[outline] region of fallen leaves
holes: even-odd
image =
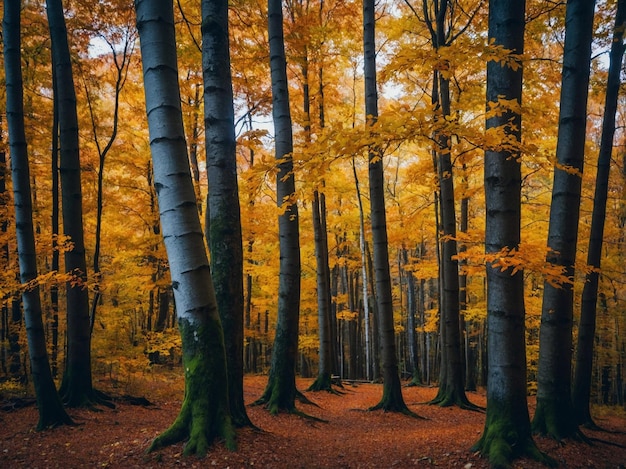
[[[159,389],[159,395],[145,397],[157,405],[151,407],[133,406],[121,402],[116,409],[97,412],[82,410],[70,410],[71,415],[82,424],[75,427],[63,427],[42,432],[33,432],[37,421],[36,409],[31,407],[0,413],[0,467],[12,468],[31,467],[77,467],[140,468],[201,467],[234,468],[249,467],[272,468],[358,468],[455,467],[469,469],[488,467],[487,461],[468,449],[483,434],[484,413],[461,410],[455,407],[442,408],[423,404],[435,396],[437,388],[412,387],[403,389],[404,398],[410,409],[426,419],[414,419],[400,414],[364,411],[381,400],[382,386],[375,384],[344,384],[341,396],[324,392],[306,392],[306,396],[319,407],[298,404],[300,409],[329,423],[321,423],[286,414],[272,416],[261,407],[248,407],[250,419],[262,430],[247,428],[238,431],[238,452],[228,452],[220,442],[215,443],[207,457],[202,460],[182,457],[182,443],[148,455],[144,453],[152,439],[172,423],[178,412],[181,398],[180,383],[176,382],[171,385],[169,396]],[[593,447],[585,443],[568,442],[564,444],[537,437],[538,446],[569,468],[617,468],[626,461],[626,434],[584,431],[588,436],[612,443],[594,442]],[[268,378],[264,376],[245,377],[246,402],[250,402],[260,396]],[[624,431],[626,418],[604,414],[598,423],[608,429]],[[484,393],[467,393],[471,401],[482,406],[486,405]],[[527,459],[515,462],[515,468],[538,468],[543,467]],[[312,381],[298,379],[299,390],[305,390]]]

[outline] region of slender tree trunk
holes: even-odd
[[[483,435],[474,448],[486,456],[493,467],[509,467],[513,459],[524,455],[546,462],[550,461],[537,448],[532,438],[527,404],[526,373],[524,289],[523,271],[504,268],[495,260],[487,263],[487,286],[489,369],[487,388],[487,415]],[[485,153],[486,253],[498,259],[505,251],[518,249],[520,243],[521,197],[521,151],[517,148],[511,150],[487,149]],[[517,55],[524,53],[525,1],[509,0],[491,0],[489,15],[489,39],[495,44],[511,51],[511,66],[490,61],[487,66],[487,112],[495,107],[501,98],[522,103],[522,65]],[[502,110],[494,116],[487,118],[486,129],[502,128],[519,145],[521,141],[521,111],[517,110]]]
[[[205,128],[208,186],[206,236],[210,241],[211,271],[216,293],[218,308],[225,336],[231,418],[238,427],[252,425],[245,409],[243,390],[243,348],[244,330],[243,251],[237,173],[232,83],[231,76],[228,28],[228,0],[202,0],[202,36]]]
[[[22,295],[31,369],[39,414],[38,430],[53,426],[73,423],[64,408],[56,389],[49,364],[39,288],[37,282],[37,261],[33,223],[32,199],[30,185],[30,175],[24,123],[23,96],[23,86],[21,66],[20,11],[22,2],[12,1],[4,3],[3,31],[4,59],[7,94],[6,112],[9,129],[9,141],[12,165],[12,176],[20,273],[20,282],[24,289]]]
[[[609,176],[620,84],[620,73],[624,51],[624,29],[626,25],[626,0],[618,0],[614,31],[614,36],[611,48],[605,105],[596,179],[596,183],[587,261],[588,266],[595,268],[586,275],[582,296],[581,316],[579,325],[572,399],[577,423],[589,427],[595,427],[590,411],[590,400],[597,303],[599,275],[607,201]]]
[[[407,414],[413,414],[406,405],[402,396],[396,351],[388,246],[384,190],[383,157],[381,150],[372,146],[369,150],[369,187],[373,245],[379,329],[382,353],[383,379],[383,395],[381,401],[369,410],[397,411]],[[371,126],[376,122],[378,115],[378,104],[376,78],[375,17],[375,0],[363,0],[364,75],[365,81],[365,101],[367,125]]]
[[[443,236],[441,243],[441,271],[442,289],[441,306],[442,354],[440,379],[438,395],[430,402],[441,406],[458,405],[463,408],[472,408],[464,392],[460,329],[460,294],[456,234],[456,216],[452,161],[451,156],[451,137],[444,131],[437,131],[437,165],[441,218],[441,228]],[[446,31],[445,25],[451,8],[450,0],[436,0],[435,30],[431,34],[436,50],[448,46],[449,31]],[[435,73],[438,85],[437,104],[439,108],[439,118],[442,122],[451,115],[449,80],[443,73]]]
[[[176,45],[172,2],[168,0],[137,0],[135,4],[140,40],[147,114],[150,133],[150,143],[154,172],[154,183],[158,198],[163,237],[168,256],[183,351],[183,365],[185,372],[185,394],[181,409],[174,423],[151,443],[150,451],[187,439],[184,454],[205,455],[214,438],[223,438],[229,448],[235,448],[235,433],[230,414],[229,393],[224,340],[197,204],[189,163],[183,127],[176,59]]]
[[[52,61],[57,85],[55,98],[58,102],[60,142],[60,170],[63,225],[63,230],[73,244],[73,249],[65,252],[65,270],[73,276],[66,286],[68,347],[66,368],[63,377],[60,393],[64,402],[71,407],[80,407],[107,402],[92,388],[91,355],[91,336],[89,302],[89,293],[86,287],[87,271],[83,229],[81,174],[79,152],[78,120],[76,106],[76,97],[66,28],[61,0],[47,0],[47,12],[51,38]]]
[[[279,216],[279,238],[280,264],[278,302],[278,315],[268,384],[262,396],[255,403],[262,404],[273,414],[281,410],[296,412],[295,399],[298,394],[295,383],[296,362],[298,351],[301,264],[299,242],[299,223],[292,155],[293,150],[292,125],[290,110],[284,44],[282,2],[278,0],[268,0],[268,24],[273,107],[272,109],[275,132],[275,156],[277,161],[278,171],[276,182],[277,192],[277,203],[281,212]]]
[[[549,226],[547,263],[564,268],[566,277],[573,281],[577,240],[586,129],[586,118],[594,8],[595,0],[568,0],[566,10],[566,23],[558,136]],[[571,393],[572,330],[573,318],[573,283],[558,285],[545,281],[544,288],[540,334],[538,373],[537,406],[533,421],[533,431],[557,439],[580,436],[572,404]]]
[[[53,100],[52,148],[51,149],[51,175],[52,181],[51,200],[52,208],[51,212],[52,250],[51,270],[55,272],[59,272],[60,256],[58,246],[59,224],[59,131],[58,100]],[[52,374],[55,379],[58,374],[59,329],[59,288],[57,282],[53,282],[50,288],[50,305],[52,313],[51,331],[52,333],[51,358]],[[53,65],[52,79],[53,83],[53,94],[57,94],[56,75]]]
[[[370,380],[372,375],[371,372],[372,368],[371,349],[370,340],[371,334],[368,286],[367,263],[365,233],[364,211],[362,197],[354,159],[352,161],[353,174],[355,181],[359,211],[359,243],[361,255],[362,292],[363,305],[365,345],[365,372],[366,380]]]

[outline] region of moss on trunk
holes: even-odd
[[[542,398],[538,397],[536,409],[532,424],[532,429],[533,433],[559,440],[566,438],[570,438],[583,441],[586,439],[580,430],[576,420],[576,416],[569,398],[555,399]]]
[[[179,319],[179,328],[181,333],[183,346],[183,364],[185,372],[185,395],[180,412],[173,424],[153,441],[147,452],[150,452],[187,439],[184,451],[185,455],[205,456],[215,438],[223,438],[227,448],[234,450],[236,446],[234,425],[230,416],[226,368],[222,330],[218,320],[208,319],[206,323],[201,325],[191,323],[184,319]]]
[[[494,402],[493,400],[489,403],[483,435],[478,442],[473,445],[472,451],[478,451],[488,459],[492,468],[509,468],[514,458],[527,457],[552,467],[556,466],[556,461],[540,451],[532,438],[529,419],[526,407],[509,402]]]

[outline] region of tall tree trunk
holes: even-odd
[[[244,328],[243,251],[237,173],[232,82],[231,75],[228,28],[228,0],[202,0],[202,39],[206,149],[208,181],[207,218],[206,228],[211,258],[211,271],[216,293],[218,308],[225,337],[231,417],[237,426],[252,425],[245,409],[243,390],[243,350]]]
[[[495,260],[487,263],[488,356],[489,366],[487,389],[487,414],[483,435],[474,448],[486,456],[493,467],[509,467],[514,458],[528,456],[543,461],[550,461],[538,449],[533,441],[527,404],[524,287],[523,271],[504,267]],[[485,153],[485,175],[486,220],[485,241],[487,256],[494,255],[496,259],[519,247],[520,242],[521,198],[521,155],[518,147],[510,150],[487,149]],[[491,0],[489,11],[489,41],[511,51],[510,63],[506,66],[491,60],[487,66],[487,112],[497,109],[499,99],[514,100],[520,106],[522,97],[522,65],[518,56],[524,52],[525,1],[511,0]],[[521,143],[521,113],[518,109],[500,109],[486,121],[486,130],[502,128],[516,145]]]
[[[9,139],[12,167],[12,176],[20,273],[20,282],[24,289],[22,293],[25,323],[27,334],[30,362],[39,415],[38,430],[53,426],[73,423],[64,408],[55,386],[48,359],[39,287],[37,283],[37,261],[33,223],[32,199],[30,185],[30,175],[24,123],[23,96],[23,86],[21,66],[20,11],[22,2],[12,1],[4,3],[3,31],[4,59],[7,94],[6,112],[9,129]]]
[[[65,269],[73,278],[66,284],[67,328],[68,340],[67,361],[60,392],[63,400],[69,407],[82,407],[106,402],[94,389],[92,385],[91,356],[91,333],[89,312],[89,293],[86,287],[87,271],[83,229],[81,174],[79,154],[79,141],[75,91],[67,33],[61,0],[47,0],[47,12],[51,38],[52,61],[56,78],[56,94],[54,99],[58,101],[60,144],[60,173],[63,225],[63,232],[70,238],[74,248],[65,252]]]
[[[444,131],[438,131],[435,137],[437,144],[437,173],[438,173],[442,239],[441,244],[441,269],[442,295],[440,301],[441,306],[442,354],[440,379],[438,395],[430,402],[441,406],[458,405],[463,408],[473,408],[465,394],[463,380],[463,368],[460,337],[459,274],[457,255],[455,198],[451,154],[451,137]],[[450,45],[450,31],[446,31],[445,25],[451,10],[450,0],[435,0],[435,29],[431,32],[433,44],[437,50]],[[439,113],[438,117],[443,123],[451,115],[450,92],[450,80],[442,73],[435,73],[439,91],[435,97]],[[428,22],[429,18],[425,7],[424,12]]]
[[[255,403],[264,406],[273,414],[281,410],[295,413],[295,398],[299,394],[296,388],[295,377],[298,346],[300,302],[300,282],[301,264],[299,242],[299,223],[292,155],[293,149],[292,124],[290,109],[284,45],[282,1],[278,0],[268,0],[268,25],[272,90],[272,110],[275,132],[275,153],[278,169],[276,181],[277,203],[280,210],[279,222],[279,240],[280,262],[278,301],[278,314],[269,379],[263,394]]]
[[[594,8],[595,0],[568,0],[566,10],[566,21],[558,136],[549,226],[547,263],[563,268],[568,279],[574,279],[582,178],[586,129],[586,118]],[[545,281],[544,289],[540,333],[538,372],[537,406],[532,425],[534,432],[558,439],[579,436],[579,430],[573,409],[571,395],[572,327],[573,319],[573,284],[569,282],[558,285]]]
[[[590,402],[593,356],[593,348],[595,336],[596,316],[599,276],[607,202],[609,176],[615,128],[617,107],[620,84],[620,73],[624,51],[624,29],[626,25],[626,0],[618,0],[613,39],[611,49],[602,130],[598,161],[598,165],[587,262],[594,269],[586,275],[582,296],[581,316],[579,325],[572,398],[577,423],[589,427],[595,427],[590,411]]]
[[[413,414],[406,405],[402,395],[396,351],[392,295],[388,247],[384,190],[383,157],[381,149],[375,146],[369,149],[369,187],[375,275],[379,330],[382,354],[383,380],[383,395],[381,401],[369,410],[395,411],[407,414]],[[364,77],[365,81],[365,108],[368,126],[372,126],[378,118],[378,103],[376,79],[375,16],[375,0],[363,0]]]
[[[176,57],[176,44],[172,1],[168,0],[137,0],[135,4],[140,40],[147,114],[150,133],[150,143],[154,172],[154,183],[158,199],[163,238],[167,251],[183,351],[183,365],[185,372],[185,394],[181,409],[174,423],[151,443],[150,451],[187,439],[184,454],[205,455],[214,438],[224,438],[228,448],[235,448],[235,430],[230,416],[229,393],[224,340],[197,204],[189,163],[183,127]]]

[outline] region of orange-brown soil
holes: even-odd
[[[404,388],[404,398],[410,409],[425,419],[416,419],[400,414],[364,411],[381,399],[382,386],[374,384],[346,384],[341,394],[305,392],[306,397],[318,406],[297,404],[302,411],[328,422],[324,423],[286,414],[272,416],[261,407],[248,407],[249,417],[260,430],[242,429],[238,431],[238,451],[230,452],[218,441],[204,459],[182,456],[183,443],[149,454],[144,453],[152,439],[172,423],[179,409],[182,396],[182,377],[168,383],[156,380],[145,388],[152,391],[142,394],[155,405],[145,407],[118,402],[116,408],[96,411],[70,409],[69,413],[79,425],[71,427],[67,426],[36,432],[37,412],[34,406],[12,411],[0,411],[0,468],[142,468],[199,467],[234,468],[252,467],[265,468],[355,468],[458,467],[466,469],[488,467],[487,461],[469,450],[483,432],[485,413],[462,410],[456,407],[442,408],[423,404],[435,396],[437,389],[420,387]],[[597,423],[612,432],[585,431],[592,444],[569,441],[559,443],[549,439],[536,437],[538,446],[558,461],[562,468],[623,468],[626,463],[626,418],[623,412],[616,416],[608,409],[597,416]],[[251,402],[262,394],[267,378],[263,376],[245,377],[246,402]],[[515,468],[538,468],[543,466],[526,459],[515,461]],[[469,400],[481,406],[486,405],[484,393],[468,393]],[[298,379],[299,390],[305,390],[312,380]]]

